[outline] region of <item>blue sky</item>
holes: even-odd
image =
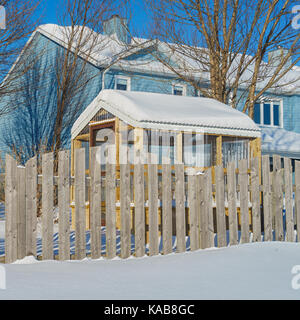
[[[63,0],[43,0],[41,5],[40,6],[40,12],[42,13],[41,24],[52,23],[57,23],[57,10],[60,10],[60,5],[62,1]],[[141,30],[146,24],[148,15],[145,11],[143,4],[143,0],[131,0],[131,9],[132,13],[131,26],[132,26],[134,30]]]

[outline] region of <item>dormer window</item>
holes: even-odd
[[[129,77],[117,76],[116,75],[115,89],[117,90],[130,91],[130,79]]]
[[[282,100],[267,100],[265,101],[261,101],[260,103],[256,103],[254,107],[254,122],[260,125],[273,126],[281,127],[282,125]]]

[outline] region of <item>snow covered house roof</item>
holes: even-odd
[[[262,154],[276,154],[291,158],[300,159],[300,134],[290,131],[288,131],[282,128],[262,127]]]
[[[156,129],[162,129],[176,131],[185,131],[204,132],[214,134],[225,134],[237,136],[254,137],[260,137],[260,129],[248,116],[241,112],[215,100],[207,98],[191,97],[143,92],[122,91],[114,90],[103,90],[85,110],[72,126],[72,140],[85,128],[100,109],[104,109],[133,127]]]
[[[174,45],[152,40],[132,37],[130,43],[124,43],[118,40],[115,34],[107,35],[99,34],[84,26],[87,35],[91,32],[95,37],[92,41],[96,38],[96,45],[93,41],[93,50],[88,57],[84,57],[84,52],[81,52],[82,56],[97,66],[112,66],[122,68],[129,71],[135,72],[148,72],[152,74],[176,75],[172,71],[160,62],[156,60],[144,62],[136,60],[132,61],[125,58],[141,50],[151,48],[156,45],[157,50],[167,56],[175,65],[184,66],[184,70],[189,70],[187,76],[194,77],[209,82],[210,77],[208,71],[200,71],[201,67],[198,62],[191,58],[179,54],[179,52],[170,50]],[[268,90],[276,93],[282,92],[290,94],[300,93],[300,67],[295,66],[277,81],[276,85]],[[67,35],[70,27],[65,27],[52,24],[46,24],[38,27],[36,31],[40,33],[63,46],[67,46]],[[264,70],[264,78],[257,83],[257,89],[265,86],[273,75],[272,69],[276,70],[276,67],[263,62],[262,67]],[[240,86],[247,88],[250,81],[251,81],[254,70],[254,63],[251,62],[242,76]],[[242,55],[237,55],[229,71],[228,81],[235,82],[238,62]],[[247,55],[245,59],[250,61],[252,57]],[[199,48],[203,55],[206,49]]]

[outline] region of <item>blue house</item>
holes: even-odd
[[[74,101],[81,99],[81,106],[69,121],[63,133],[64,137],[62,147],[70,147],[72,125],[80,115],[92,102],[98,95],[101,90],[108,89],[149,92],[198,97],[199,93],[189,84],[181,80],[152,55],[151,50],[157,50],[155,56],[159,55],[161,59],[169,59],[168,63],[178,64],[176,59],[166,53],[162,43],[157,46],[154,42],[144,39],[130,38],[127,31],[126,21],[115,15],[104,23],[104,31],[100,38],[101,42],[106,43],[106,47],[90,55],[86,71],[92,77],[87,88],[77,96],[73,97]],[[33,34],[28,41],[27,48],[33,47],[36,55],[36,63],[33,69],[22,79],[27,96],[16,96],[14,100],[7,102],[19,105],[17,111],[0,119],[0,127],[1,135],[0,150],[4,153],[15,144],[17,149],[30,138],[33,146],[46,136],[49,142],[53,137],[49,128],[55,119],[56,89],[55,63],[57,55],[65,49],[64,28],[56,25],[41,25]],[[254,121],[262,128],[262,154],[278,154],[300,160],[300,81],[290,81],[290,85],[281,90],[271,89],[255,104]],[[282,81],[292,79],[300,78],[300,67],[294,67]],[[35,153],[32,146],[31,150],[27,150],[26,156],[29,157]],[[20,118],[20,112],[30,114],[27,119]],[[14,136],[9,132],[12,127],[19,128]],[[271,55],[281,54],[283,49],[278,49],[278,52],[271,53]],[[34,92],[30,92],[31,84],[34,80]],[[239,109],[244,107],[241,101]],[[134,43],[138,46],[129,46]]]

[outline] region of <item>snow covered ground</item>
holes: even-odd
[[[149,300],[156,299],[300,299],[300,290],[294,290],[291,283],[294,276],[291,271],[295,265],[300,265],[300,243],[287,243],[272,242],[268,243],[254,243],[219,249],[213,249],[162,256],[123,260],[117,259],[110,261],[102,259],[95,261],[90,260],[61,262],[55,261],[36,262],[32,257],[10,265],[3,265],[6,270],[7,290],[0,290],[0,299],[145,299]]]

